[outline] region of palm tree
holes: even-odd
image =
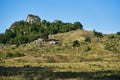
[[[74,40],[76,41],[73,41],[73,47],[76,48],[76,55],[79,54],[79,48],[77,47],[80,47],[80,44],[78,40]]]

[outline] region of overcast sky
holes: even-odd
[[[64,22],[72,22],[78,21],[82,23],[85,30],[91,30],[95,29],[97,31],[104,33],[113,33],[120,32],[120,0],[0,0],[0,33],[4,33],[7,28],[8,30],[12,23],[14,23],[15,21],[24,20],[25,20],[28,14],[38,15],[42,20],[45,19],[51,22],[55,20],[61,20]]]

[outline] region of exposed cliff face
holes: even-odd
[[[27,16],[26,22],[31,23],[31,24],[40,22],[41,19],[37,16],[30,14]]]

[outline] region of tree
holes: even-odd
[[[13,38],[17,35],[15,33],[10,30],[6,30],[5,35],[9,38]]]
[[[48,34],[47,33],[43,33],[39,36],[45,40],[49,39],[48,38]]]
[[[98,38],[102,38],[103,36],[104,35],[100,32],[96,32],[98,31],[93,30],[94,36]]]
[[[90,37],[86,37],[85,40],[85,42],[91,42],[91,41]]]
[[[0,34],[0,43],[5,44],[7,43],[7,39],[6,35],[2,34]]]
[[[48,20],[44,20],[40,21],[42,20],[37,16],[31,14],[30,13],[27,17],[26,21],[23,20],[19,21],[13,23],[10,28],[6,30],[4,34],[0,34],[0,43],[7,44],[22,44],[36,40],[36,39],[42,37],[40,38],[48,39],[48,35],[50,34],[54,34],[66,32],[79,29],[83,29],[83,27],[81,23],[79,22],[74,22],[74,24],[72,23],[67,22],[65,23],[60,20],[56,20],[52,22],[46,21]]]
[[[115,33],[118,35],[120,35],[120,32]]]
[[[76,48],[76,55],[79,54],[79,50],[80,44],[78,40],[74,40],[76,41],[73,41],[73,47]]]
[[[74,27],[75,31],[77,29],[83,29],[83,25],[79,22],[74,22]]]

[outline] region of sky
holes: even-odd
[[[42,20],[45,19],[51,22],[55,20],[61,20],[64,22],[70,22],[72,23],[78,21],[82,23],[84,29],[87,30],[95,30],[99,32],[101,32],[107,34],[113,33],[120,32],[120,0],[0,0],[0,33],[4,33],[6,29],[9,29],[12,23],[13,23],[16,21],[25,20],[28,14],[31,14],[39,16]]]

